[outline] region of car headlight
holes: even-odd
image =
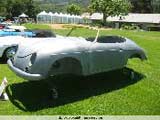
[[[31,67],[34,63],[36,59],[37,55],[36,53],[33,53],[31,56],[29,64],[29,67]]]

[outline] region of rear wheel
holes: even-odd
[[[134,80],[135,76],[135,74],[134,70],[126,68],[123,68],[123,74],[127,75],[127,78],[128,76],[130,80]]]
[[[58,99],[58,92],[56,88],[54,88],[50,89],[51,94],[50,92],[51,97],[50,95],[51,99]]]

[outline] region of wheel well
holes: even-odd
[[[132,55],[128,58],[132,59],[133,58],[137,58],[142,59],[141,55],[138,53],[136,53]]]
[[[65,57],[67,58],[63,58],[56,61],[52,64],[51,71],[50,71],[51,73],[49,74],[53,75],[66,74],[72,74],[81,75],[82,73],[82,66],[80,62],[80,61],[75,58],[69,57]]]

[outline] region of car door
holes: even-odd
[[[121,49],[120,44],[122,43],[100,43],[96,42],[94,43],[90,46],[89,53],[89,69],[90,73],[96,73],[103,72],[116,69],[123,67],[124,63],[124,58],[123,49]]]

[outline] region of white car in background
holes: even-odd
[[[22,32],[26,30],[27,28],[23,26],[19,26],[11,25],[13,26],[8,26],[4,28],[7,29],[11,29],[18,30]]]
[[[0,59],[4,60],[2,61],[7,61],[7,59],[14,55],[16,52],[19,44],[23,43],[23,42],[27,41],[26,43],[33,41],[38,41],[45,40],[47,38],[54,38],[59,36],[55,36],[55,35],[52,31],[44,30],[35,30],[31,32],[34,32],[35,36],[32,37],[34,38],[29,38],[22,36],[10,36],[0,37]]]
[[[8,55],[9,52],[13,52],[11,53],[14,54],[17,48],[17,46],[20,42],[24,40],[25,38],[21,36],[8,36],[4,37],[0,37],[0,58],[4,60],[5,62],[9,56]]]

